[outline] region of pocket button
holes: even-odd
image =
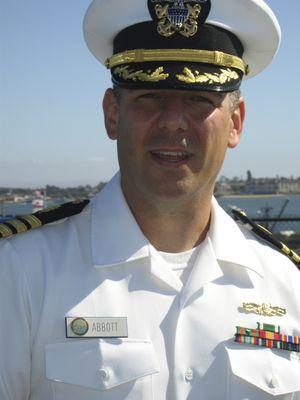
[[[104,368],[102,368],[98,370],[98,373],[101,380],[105,381],[109,379],[109,372]]]
[[[279,384],[278,380],[276,376],[273,376],[269,383],[269,387],[275,389],[277,388]]]

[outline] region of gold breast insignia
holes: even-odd
[[[282,316],[286,314],[286,309],[277,306],[273,306],[269,303],[264,303],[260,305],[255,303],[243,303],[242,307],[244,312],[249,313],[254,313],[259,315],[268,316]]]

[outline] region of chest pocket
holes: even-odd
[[[275,350],[247,345],[233,344],[226,348],[229,357],[230,369],[228,380],[228,399],[233,400],[241,399],[258,400],[281,399],[288,400],[293,399],[296,392],[300,400],[300,362],[299,353],[290,352],[282,350]]]
[[[93,399],[117,400],[126,399],[139,399],[152,400],[152,374],[157,373],[158,369],[157,358],[152,343],[148,341],[125,339],[110,339],[106,340],[100,339],[76,339],[71,341],[46,345],[46,376],[52,382],[56,400],[70,398],[74,400]]]

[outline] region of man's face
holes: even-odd
[[[149,202],[189,200],[194,196],[206,194],[211,195],[213,190],[215,181],[223,162],[227,147],[235,147],[238,143],[242,128],[242,123],[244,115],[244,102],[240,101],[238,108],[233,112],[229,95],[212,92],[169,90],[121,90],[120,96],[117,100],[111,90],[107,90],[103,104],[107,131],[110,138],[117,140],[122,187],[126,195],[139,197]]]

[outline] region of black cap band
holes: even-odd
[[[232,33],[222,28],[207,24],[201,25],[195,35],[189,38],[179,34],[168,37],[163,37],[158,33],[155,25],[152,21],[148,21],[130,26],[121,31],[114,40],[114,55],[107,62],[107,66],[112,69],[112,80],[115,85],[129,89],[150,88],[163,88],[197,90],[219,91],[228,92],[238,88],[247,69],[242,60],[244,49],[238,38]]]

